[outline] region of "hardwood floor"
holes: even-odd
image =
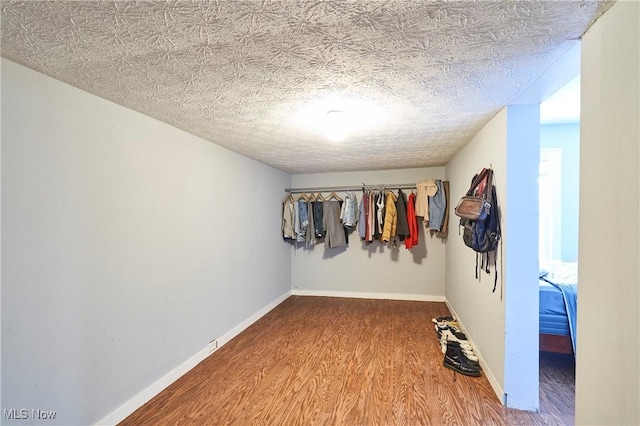
[[[441,366],[443,358],[431,321],[432,317],[449,314],[444,303],[310,297],[292,296],[123,421],[121,425],[159,424],[166,425],[215,425],[222,424],[245,425],[417,425],[428,424],[441,425],[562,424],[570,418],[548,406],[538,414],[504,408],[494,393],[487,379],[463,376]]]
[[[563,425],[575,423],[575,362],[573,354],[561,354],[546,352],[540,352],[540,413],[549,424],[559,424]]]

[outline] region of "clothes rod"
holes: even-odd
[[[409,189],[416,188],[416,184],[379,184],[371,185],[373,184],[364,184],[360,185],[342,186],[318,187],[290,188],[285,188],[285,192],[290,193],[319,192],[336,192],[334,191],[343,192],[356,191],[366,189],[377,189],[381,188],[388,189]]]

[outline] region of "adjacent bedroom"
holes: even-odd
[[[577,302],[579,178],[580,123],[580,77],[579,75],[541,104],[539,199],[539,302],[540,398],[549,404],[570,412],[574,412]]]

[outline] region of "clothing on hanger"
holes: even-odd
[[[325,244],[325,248],[334,248],[346,246],[347,242],[345,236],[344,229],[340,220],[340,212],[341,208],[339,200],[327,200],[323,202],[323,221],[324,229],[326,229]]]
[[[375,224],[376,222],[375,229],[375,233],[374,238],[379,240],[382,236],[384,224],[384,215],[385,197],[384,192],[381,188],[376,194],[375,203]]]
[[[345,200],[342,205],[341,212],[341,218],[342,222],[345,227],[352,228],[356,226],[358,219],[359,214],[357,200],[356,195],[352,192],[348,192],[345,197]]]
[[[369,197],[369,212],[368,221],[367,228],[368,226],[367,242],[369,243],[373,242],[375,233],[375,210],[374,197]]]
[[[358,232],[361,239],[364,240],[366,236],[366,213],[365,204],[368,199],[367,191],[363,190],[363,195],[360,202],[359,211]]]
[[[435,181],[437,188],[437,190],[433,196],[429,196],[429,222],[428,227],[430,230],[439,231],[441,227],[445,212],[446,205],[445,200],[444,191],[442,188],[442,181],[438,179]]]
[[[385,212],[384,226],[381,241],[385,243],[389,242],[392,238],[396,236],[397,218],[397,212],[395,204],[398,199],[392,191],[388,191],[386,195]]]
[[[313,217],[315,236],[316,240],[324,238],[326,233],[326,229],[323,224],[323,202],[317,196],[315,201],[312,203]]]
[[[412,190],[412,192],[409,196],[407,203],[407,220],[409,231],[409,236],[405,240],[405,248],[410,249],[418,244],[419,236],[419,232],[418,219],[415,213],[415,195]]]
[[[397,224],[396,233],[400,242],[404,241],[407,236],[409,236],[409,228],[406,211],[407,211],[407,201],[405,195],[401,189],[399,189],[396,203],[397,217]]]
[[[421,181],[416,184],[417,191],[416,202],[416,215],[423,218],[425,225],[429,222],[429,212],[428,201],[429,197],[434,195],[437,191],[437,187],[434,179],[426,179],[428,180]]]
[[[450,190],[449,181],[443,181],[442,184],[445,197],[445,213],[440,231],[436,232],[436,236],[444,240],[448,239],[448,233],[449,211],[449,205],[450,203],[449,198],[449,194]]]
[[[301,192],[294,190],[297,194],[287,193],[282,202],[281,232],[284,240],[304,242],[308,248],[323,239],[326,248],[347,247],[349,234],[356,227],[360,237],[367,245],[378,239],[382,243],[392,242],[395,248],[398,241],[403,241],[406,248],[411,249],[418,244],[419,236],[418,202],[420,195],[433,194],[425,196],[427,213],[425,224],[431,219],[429,227],[431,233],[440,238],[446,238],[448,217],[448,182],[434,179],[428,179],[417,183],[415,189],[405,192],[400,188],[396,191],[382,187],[375,189],[362,187],[363,195],[359,201],[355,192],[349,191],[341,196],[335,190],[326,195],[321,192]]]
[[[296,242],[304,242],[306,239],[306,229],[308,225],[308,219],[307,212],[305,208],[305,203],[302,201],[296,201],[298,221],[298,226],[296,234]]]
[[[315,243],[315,224],[313,214],[313,201],[308,201],[304,203],[307,210],[308,218],[308,225],[306,229],[305,238],[306,246],[309,247]]]
[[[291,240],[295,239],[294,226],[294,218],[293,214],[294,204],[294,200],[293,196],[289,193],[287,197],[283,200],[282,207],[282,227],[281,227],[283,238]]]

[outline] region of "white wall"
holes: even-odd
[[[540,143],[539,104],[533,105],[515,105],[507,107],[507,165],[505,179],[501,184],[506,187],[506,199],[501,205],[504,216],[503,246],[505,283],[505,347],[504,388],[507,406],[527,410],[537,410],[539,406],[539,276],[538,245],[539,236],[538,185]]]
[[[89,424],[97,422],[207,346],[208,341],[225,335],[290,292],[290,254],[279,233],[282,189],[290,185],[290,176],[157,121],[2,59],[2,408],[57,410],[56,419],[45,424]]]
[[[486,363],[485,372],[494,386],[498,385],[503,393],[504,385],[504,359],[505,305],[502,297],[504,277],[499,263],[498,284],[496,293],[492,293],[494,279],[493,270],[490,276],[483,273],[481,283],[475,279],[475,253],[463,243],[462,237],[453,232],[447,245],[446,256],[446,299],[464,325]],[[451,183],[452,198],[458,199],[466,193],[474,173],[485,167],[492,165],[494,172],[498,199],[503,211],[502,225],[505,221],[504,214],[505,205],[506,183],[507,108],[496,115],[447,166],[447,175]],[[449,227],[454,230],[458,229],[459,218],[455,214],[450,217]]]
[[[410,299],[421,300],[444,300],[445,245],[440,238],[426,236],[422,224],[419,245],[409,250],[404,247],[404,243],[395,248],[375,242],[367,246],[360,240],[357,230],[350,234],[349,247],[345,249],[325,249],[323,244],[308,249],[300,247],[292,250],[292,291],[298,294],[332,295]],[[414,183],[428,178],[445,179],[444,167],[396,170],[381,170],[375,171],[292,175],[292,187],[315,187],[372,184],[391,184]],[[359,202],[363,193],[357,190],[356,194]],[[404,190],[408,198],[411,190]],[[457,228],[450,231],[450,235],[457,232]]]
[[[486,374],[496,392],[511,407],[534,410],[538,407],[538,363],[537,340],[538,336],[537,265],[537,175],[539,140],[539,114],[537,105],[518,105],[505,108],[496,115],[447,166],[447,175],[451,183],[452,196],[458,199],[466,192],[474,173],[487,166],[493,166],[502,219],[502,242],[498,257],[498,281],[496,293],[492,293],[495,271],[493,267],[491,275],[481,274],[481,283],[475,279],[475,252],[464,245],[462,238],[456,235],[448,241],[446,253],[446,300],[465,327],[482,358]],[[456,230],[459,220],[455,215],[450,218],[450,227]]]
[[[640,180],[638,171],[640,136],[639,121],[640,31],[640,3],[618,1],[583,36],[581,83],[581,128],[578,315],[576,390],[576,424],[640,424],[639,321],[639,257]]]

